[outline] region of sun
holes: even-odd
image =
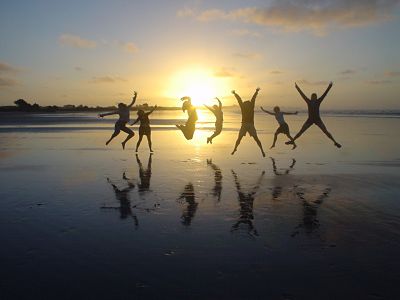
[[[177,100],[184,96],[190,96],[194,105],[199,106],[212,103],[215,97],[222,97],[222,95],[226,94],[229,89],[227,80],[224,78],[218,78],[214,76],[212,72],[204,68],[188,68],[174,74],[171,78],[169,85],[166,91],[166,96],[170,98],[176,98]]]

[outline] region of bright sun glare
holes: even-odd
[[[226,94],[228,84],[227,79],[214,77],[211,72],[204,69],[196,68],[198,69],[190,69],[183,71],[177,72],[172,78],[166,93],[168,97],[179,99],[184,96],[190,96],[194,105],[197,106],[201,106],[204,104],[212,104],[215,97],[222,97],[223,94]]]

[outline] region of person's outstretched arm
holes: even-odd
[[[132,99],[132,101],[128,106],[129,108],[133,106],[133,105],[136,101],[137,96],[137,92],[135,91],[134,90],[134,95]]]
[[[272,115],[276,115],[275,114],[271,112],[266,110],[262,107],[260,107],[262,111],[263,111],[268,114]]]
[[[322,96],[318,99],[321,103],[322,102],[330,90],[332,88],[333,84],[334,83],[330,82],[326,90]]]
[[[218,97],[214,98],[218,101],[219,105],[219,109],[222,109],[222,103]]]
[[[213,109],[207,105],[204,104],[205,107],[212,112],[213,112]]]
[[[297,115],[298,113],[298,111],[294,112],[290,113],[292,112],[281,112],[285,115]]]
[[[240,106],[242,106],[243,102],[241,98],[235,91],[236,90],[232,90],[232,94],[234,95],[238,102]]]
[[[115,112],[103,113],[102,113],[97,116],[102,117],[111,115],[118,114],[118,111],[113,111]]]
[[[157,108],[159,106],[155,105],[148,113],[145,114],[149,115],[154,112]]]
[[[256,100],[258,93],[260,89],[261,88],[257,87],[256,90],[251,99],[251,102],[254,104]]]
[[[139,117],[132,123],[130,124],[133,125],[134,125],[139,122],[140,118]]]
[[[299,93],[306,102],[309,102],[310,101],[300,88],[297,84],[298,83],[295,83],[295,87]]]

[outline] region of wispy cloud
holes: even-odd
[[[365,81],[365,83],[373,85],[380,85],[392,83],[392,81],[390,80],[369,80]]]
[[[117,77],[107,76],[98,76],[100,77],[95,76],[88,82],[93,83],[111,83],[124,82],[128,81],[126,79],[116,76]]]
[[[232,55],[238,58],[249,59],[260,59],[262,57],[261,54],[253,52],[236,52]]]
[[[351,75],[356,73],[356,71],[352,69],[345,69],[347,70],[340,71],[339,74],[342,75]]]
[[[178,10],[176,14],[179,17],[190,17],[195,15],[195,13],[193,9],[186,7],[185,8]]]
[[[296,82],[299,84],[314,86],[322,86],[327,85],[330,83],[327,81],[309,81],[305,79],[301,79]]]
[[[79,36],[70,34],[62,34],[59,38],[59,42],[63,45],[64,45],[76,48],[94,48],[98,45],[95,41],[83,38]]]
[[[277,70],[272,70],[268,73],[275,75],[278,75],[283,74],[283,71]]]
[[[270,5],[263,7],[245,7],[228,11],[217,9],[211,9],[198,12],[192,12],[191,16],[195,16],[198,21],[206,22],[218,20],[223,20],[238,21],[279,28],[285,31],[296,32],[306,30],[318,35],[324,35],[330,29],[334,27],[348,28],[349,27],[360,27],[390,20],[394,15],[394,9],[400,2],[400,0],[327,0],[323,1],[313,0],[274,0]]]
[[[231,31],[231,35],[243,37],[251,37],[260,38],[261,36],[261,34],[257,32],[245,29],[235,29]]]
[[[10,87],[18,85],[20,83],[16,80],[11,78],[5,77],[0,77],[0,87]]]
[[[388,71],[383,74],[387,77],[400,77],[400,71]]]
[[[237,75],[237,74],[234,68],[223,67],[218,70],[215,71],[214,74],[215,77],[236,77]]]
[[[139,48],[132,42],[119,42],[120,47],[126,52],[132,53],[133,54],[138,52],[139,50]]]
[[[16,73],[21,70],[5,62],[0,61],[0,73]]]
[[[83,70],[83,68],[79,66],[75,66],[77,67],[74,67],[74,70],[79,72]]]

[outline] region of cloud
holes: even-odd
[[[79,72],[83,70],[83,68],[79,66],[75,66],[77,67],[74,67],[74,70]]]
[[[400,71],[388,71],[383,74],[387,77],[400,77]]]
[[[11,78],[4,77],[0,77],[0,88],[3,87],[9,87],[18,85],[20,83],[16,80]]]
[[[101,77],[94,76],[90,81],[90,83],[111,83],[122,82],[126,82],[127,80],[123,78],[116,76],[118,77],[106,76],[99,76]]]
[[[62,34],[59,38],[59,42],[63,45],[64,45],[76,48],[94,48],[98,45],[97,44],[94,40],[85,39],[79,36],[70,34]]]
[[[19,69],[15,67],[14,67],[9,64],[5,62],[0,61],[0,73],[15,73],[19,71]]]
[[[190,17],[195,15],[195,13],[193,9],[189,8],[184,8],[182,9],[177,11],[177,16],[180,17]]]
[[[313,86],[322,86],[327,85],[330,83],[327,81],[309,81],[305,79],[300,79],[302,80],[298,80],[297,83],[300,84],[308,85]]]
[[[244,37],[242,36],[253,37],[257,38],[261,37],[260,33],[252,31],[245,29],[236,29],[231,31],[231,35],[239,36]]]
[[[348,75],[355,74],[356,72],[355,70],[351,69],[347,69],[345,70],[344,70],[340,72],[339,73],[339,74],[344,75]]]
[[[262,56],[258,53],[250,52],[237,52],[232,54],[236,57],[238,58],[249,59],[260,59],[261,57]]]
[[[355,27],[360,27],[390,20],[394,15],[393,11],[400,2],[400,0],[327,0],[323,1],[313,0],[273,0],[270,5],[263,7],[247,7],[226,11],[218,9],[209,9],[195,14],[197,20],[203,22],[208,22],[218,20],[226,20],[257,24],[262,26],[275,27],[290,32],[309,31],[317,35],[324,35],[330,29],[334,27],[344,28]]]
[[[365,83],[373,85],[380,85],[392,83],[392,81],[388,80],[369,80],[365,82]]]
[[[120,42],[119,44],[122,49],[127,52],[131,53],[135,53],[139,51],[139,49],[134,43],[130,42]]]
[[[236,77],[237,75],[234,68],[232,68],[222,67],[222,68],[214,72],[214,76],[217,77]]]
[[[283,72],[279,70],[272,70],[268,73],[275,75],[279,75],[284,73]]]

